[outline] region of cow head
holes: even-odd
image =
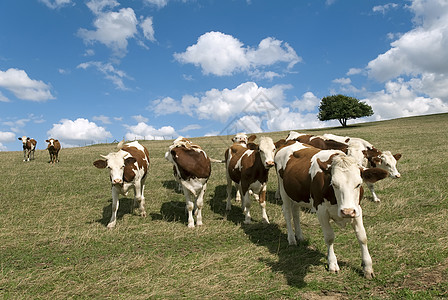
[[[114,153],[110,153],[106,156],[101,156],[106,160],[98,160],[93,163],[97,168],[109,168],[110,172],[110,177],[112,185],[119,184],[119,185],[123,184],[124,178],[124,170],[127,165],[135,164],[136,160],[134,157],[125,158],[128,153],[124,151],[119,151]]]
[[[21,140],[24,146],[25,144],[26,146],[27,141],[31,139],[30,138],[25,136],[21,136],[23,137],[19,137],[18,140]]]
[[[361,186],[363,181],[359,167],[355,159],[344,154],[337,154],[331,156],[328,161],[324,162],[317,158],[317,162],[322,170],[331,177],[331,183],[337,203],[338,211],[338,216],[342,218],[351,218],[358,217],[361,213],[361,209],[359,201],[361,194]]]
[[[270,168],[274,166],[274,160],[275,148],[276,150],[274,143],[272,139],[268,137],[261,137],[260,139],[259,150],[261,158],[263,164],[266,169]]]
[[[232,142],[234,143],[247,144],[248,142],[248,138],[246,134],[244,133],[238,133],[232,138]]]
[[[400,178],[401,176],[397,169],[397,161],[401,158],[401,154],[397,154],[393,155],[390,151],[384,151],[379,157],[380,161],[377,161],[376,166],[382,169],[386,170],[391,178]]]
[[[51,138],[45,141],[49,144],[48,145],[47,148],[50,149],[50,148],[54,148],[55,146],[55,142],[59,141],[58,140]]]

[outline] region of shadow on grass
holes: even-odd
[[[311,266],[316,265],[323,265],[322,260],[326,256],[320,252],[314,249],[309,245],[308,241],[301,242],[298,246],[289,246],[287,240],[287,236],[277,224],[265,224],[258,221],[248,225],[242,223],[244,218],[241,206],[232,205],[231,212],[226,212],[226,184],[215,187],[214,195],[210,202],[211,210],[222,215],[226,219],[241,227],[254,244],[267,248],[269,252],[277,256],[279,260],[273,260],[260,258],[260,261],[264,263],[274,271],[283,274],[287,280],[288,284],[298,288],[302,288],[306,286],[304,279]]]
[[[187,224],[188,219],[187,216],[185,209],[185,201],[171,201],[167,202],[164,202],[161,207],[160,211],[161,213],[159,218],[168,222],[183,222],[181,223]]]
[[[131,214],[131,206],[133,202],[133,199],[129,198],[123,198],[119,199],[119,207],[117,213],[117,221],[122,219],[125,214]],[[103,208],[102,218],[97,220],[96,221],[104,225],[105,227],[109,223],[112,213],[112,199],[108,200],[109,204]]]
[[[177,193],[179,194],[183,194],[182,189],[177,181],[173,180],[166,180],[162,182],[163,187],[167,189],[172,190]]]

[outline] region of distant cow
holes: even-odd
[[[356,158],[363,167],[377,167],[386,170],[391,178],[400,178],[401,176],[397,169],[397,162],[403,156],[399,153],[392,155],[391,151],[385,151],[383,152],[377,149],[369,142],[360,138],[339,136],[332,134],[324,134],[324,137],[331,138],[340,141],[348,139],[349,146],[347,154]],[[378,202],[380,201],[374,190],[374,186],[372,182],[365,181],[373,197],[373,201]]]
[[[59,162],[58,155],[59,152],[61,148],[60,142],[56,139],[51,138],[45,141],[48,143],[47,148],[48,152],[49,150],[50,159],[49,163],[55,164],[53,163]]]
[[[248,142],[248,138],[246,134],[244,133],[238,133],[232,138],[232,142],[234,143],[238,143],[246,145]]]
[[[279,181],[281,197],[283,201],[283,211],[287,228],[289,245],[297,244],[296,238],[303,241],[303,236],[300,224],[300,206],[314,208],[317,212],[317,216],[323,232],[327,248],[329,271],[336,272],[340,270],[333,250],[334,238],[334,232],[330,224],[330,219],[343,228],[348,223],[352,224],[361,248],[364,277],[369,278],[374,277],[372,262],[367,246],[367,236],[364,228],[360,203],[363,194],[362,183],[365,179],[373,182],[387,177],[387,172],[378,168],[364,169],[359,166],[355,159],[338,150],[321,150],[301,143],[295,142],[279,150],[275,157],[275,162]],[[293,219],[295,234],[291,224],[291,219]]]
[[[325,138],[324,136],[319,136],[307,134],[302,134],[292,131],[291,130],[288,136],[287,135],[286,141],[294,140],[299,142],[313,146],[319,149],[326,150],[340,150],[346,153],[348,148],[347,142],[343,142],[332,139]]]
[[[256,139],[256,135],[249,137],[249,142],[246,147],[235,143],[225,152],[227,187],[227,201],[226,210],[231,210],[231,201],[232,181],[235,182],[237,189],[243,197],[242,202],[242,208],[245,215],[244,224],[251,224],[250,209],[251,205],[249,193],[252,193],[262,208],[262,218],[264,223],[270,223],[266,211],[266,186],[268,179],[268,173],[270,168],[274,166],[274,158],[275,146],[271,138],[261,136],[259,145],[252,142]]]
[[[199,226],[203,225],[202,220],[203,197],[206,190],[207,182],[211,173],[211,166],[210,159],[202,148],[183,137],[178,137],[169,148],[164,157],[173,164],[173,169],[174,177],[182,187],[186,200],[186,208],[188,212],[188,228],[194,228],[195,224],[193,216],[193,210],[195,210],[196,220],[196,224]]]
[[[34,155],[37,142],[35,139],[24,136],[20,137],[19,136],[18,140],[21,140],[23,145],[23,150],[24,160],[22,161],[30,161],[30,157],[32,156],[33,161],[34,159]]]
[[[131,205],[131,213],[133,213],[137,202],[139,205],[140,216],[146,217],[144,190],[145,181],[150,162],[149,157],[149,153],[147,149],[137,141],[136,141],[125,144],[122,142],[118,143],[117,147],[120,151],[110,153],[105,156],[101,155],[106,160],[98,160],[93,163],[97,168],[104,168],[108,167],[110,171],[110,177],[112,185],[112,215],[107,227],[112,229],[116,224],[116,216],[119,205],[119,194],[126,196],[130,188],[134,187],[134,199]]]

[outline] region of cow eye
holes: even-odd
[[[361,187],[361,184],[359,184],[354,188],[357,189]]]

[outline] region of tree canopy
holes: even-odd
[[[318,119],[321,121],[326,121],[336,119],[340,122],[343,127],[347,127],[347,120],[370,116],[374,114],[372,107],[366,103],[362,102],[355,98],[339,94],[325,97],[321,101],[319,107]]]

